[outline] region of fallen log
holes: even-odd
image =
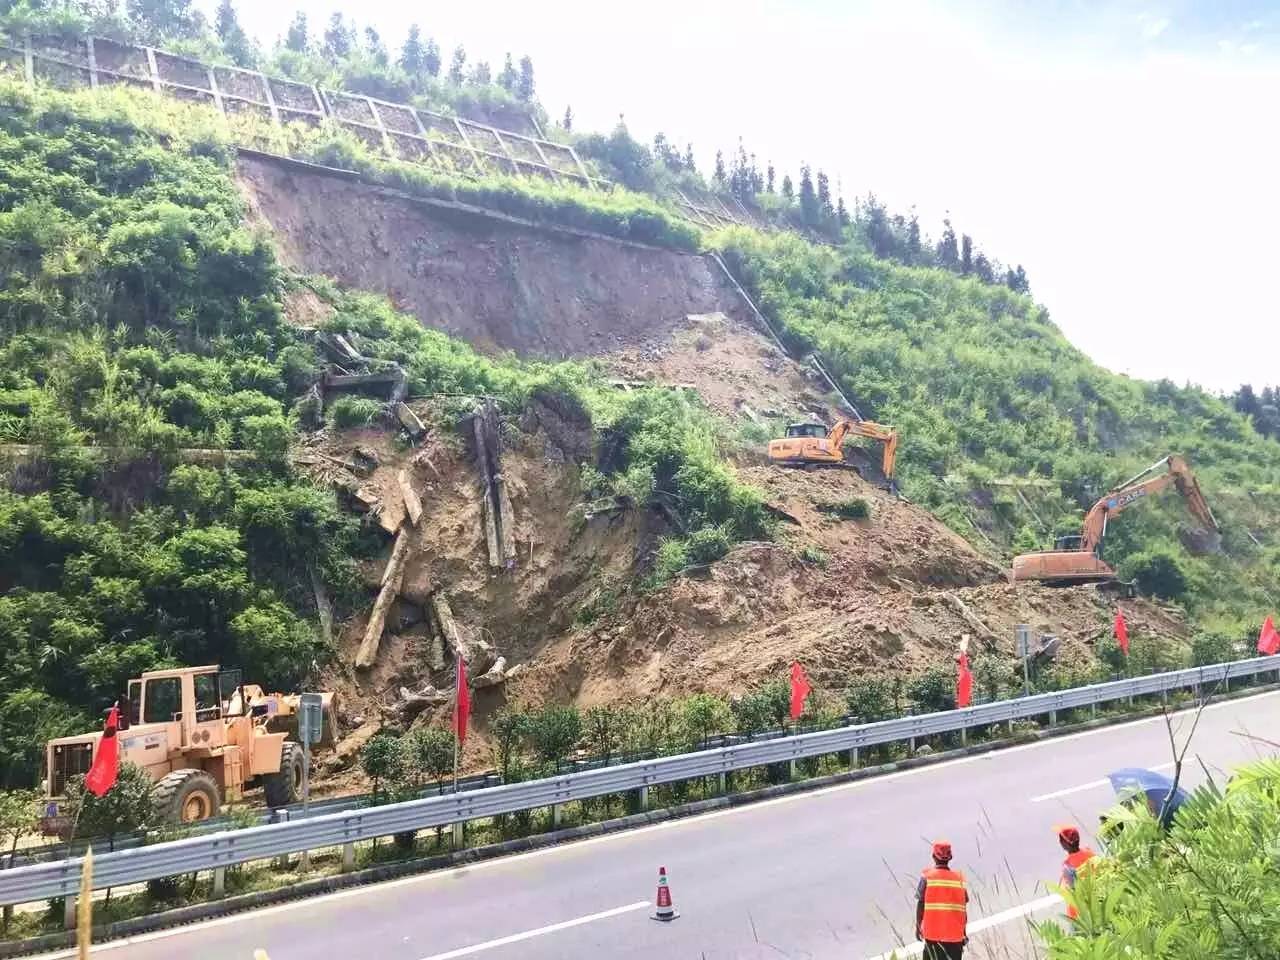
[[[333,644],[333,622],[332,607],[323,580],[314,565],[308,564],[308,570],[313,590],[322,637],[327,647]]]
[[[505,478],[502,474],[498,474],[495,478],[499,516],[499,529],[501,545],[501,558],[503,566],[509,569],[515,566],[517,559],[514,514]]]
[[[381,588],[373,609],[356,658],[356,669],[368,669],[375,664],[388,613],[399,592],[403,581],[404,569],[410,550],[411,537],[409,528],[402,526],[383,574]]]
[[[465,640],[455,621],[448,600],[442,592],[438,592],[432,596],[432,605],[437,621],[437,626],[445,644],[453,654],[456,660],[460,659],[466,663],[470,674],[475,675],[485,672],[495,662],[496,656],[491,645],[482,640],[470,641]]]
[[[504,682],[506,678],[506,657],[498,657],[491,667],[483,674],[472,679],[471,686],[477,689],[495,686]]]
[[[426,428],[415,412],[402,401],[398,401],[393,408],[397,419],[414,440],[426,433]]]
[[[414,489],[407,469],[402,469],[399,474],[398,480],[408,518],[412,526],[417,527],[423,510],[420,498]]]

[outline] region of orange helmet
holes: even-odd
[[[1075,845],[1080,843],[1080,834],[1078,828],[1072,825],[1061,825],[1055,828],[1061,842],[1071,845]]]
[[[948,841],[942,840],[937,840],[932,845],[932,856],[937,861],[950,861],[952,858],[952,850],[951,845]]]

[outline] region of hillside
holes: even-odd
[[[340,132],[324,128],[290,140],[302,158],[353,168],[360,177],[235,149],[231,131],[205,110],[143,92],[61,93],[0,82],[0,350],[0,476],[0,783],[31,782],[44,738],[85,726],[138,671],[172,663],[233,662],[266,686],[336,685],[348,722],[363,729],[406,722],[405,695],[450,685],[453,664],[437,655],[426,609],[446,596],[465,642],[485,641],[519,671],[477,695],[479,731],[502,705],[660,703],[706,691],[726,698],[758,689],[800,658],[829,695],[881,678],[915,690],[902,705],[945,707],[955,645],[969,633],[986,694],[1012,690],[1012,625],[1023,622],[1063,640],[1058,663],[1037,681],[1050,687],[1106,673],[1112,601],[1092,588],[1057,590],[1004,583],[1009,554],[1072,522],[1097,492],[1171,449],[1191,457],[1226,530],[1224,555],[1194,558],[1179,542],[1176,501],[1132,512],[1112,530],[1109,558],[1183,603],[1125,602],[1138,643],[1134,669],[1232,651],[1270,601],[1278,448],[1217,397],[1110,375],[1073,350],[1030,297],[946,271],[893,264],[868,253],[854,230],[839,249],[745,230],[705,237],[647,197],[504,177],[458,177],[375,157]],[[903,430],[901,477],[910,502],[897,501],[851,472],[792,473],[763,463],[763,446],[789,419],[837,416],[834,398],[801,358],[815,346],[864,411]],[[500,411],[497,446],[514,516],[506,564],[488,561],[470,414],[487,397]],[[339,367],[328,348],[340,334],[372,377],[402,370],[408,406],[426,430],[407,434],[382,397],[325,393]],[[353,666],[396,531],[408,531],[410,558],[376,665],[365,673]],[[709,258],[690,252],[705,241],[718,247],[784,333],[785,351],[774,345]],[[1049,482],[1022,498],[991,482],[1011,475]],[[405,528],[405,483],[423,503],[422,518]]]

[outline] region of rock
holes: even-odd
[[[934,752],[933,748],[927,744],[924,744],[917,747],[914,755],[918,757],[924,757],[931,756]]]
[[[361,475],[366,476],[371,475],[380,463],[380,458],[376,451],[366,446],[356,447],[352,452],[352,461],[355,467],[355,471]]]
[[[506,661],[505,657],[498,657],[490,669],[483,674],[471,680],[471,686],[476,689],[480,689],[497,685],[503,683],[506,679],[506,673],[505,669]]]

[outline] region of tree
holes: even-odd
[[[516,83],[516,96],[522,102],[529,103],[534,99],[535,87],[533,63],[530,56],[526,55],[521,58],[519,65],[519,76]]]
[[[421,779],[424,774],[436,782],[437,787],[442,787],[445,780],[453,773],[454,735],[451,731],[436,727],[420,727],[401,737],[399,743],[400,754],[398,776],[416,791],[421,785]]]
[[[912,209],[907,228],[906,245],[909,263],[913,265],[921,263],[922,245],[921,232],[918,217],[914,209]]]
[[[372,782],[372,795],[376,804],[381,785],[394,780],[399,776],[403,756],[397,738],[385,732],[380,732],[367,741],[361,751],[360,762],[362,769]]]
[[[328,26],[324,33],[324,53],[332,61],[338,61],[346,58],[351,54],[354,43],[354,28],[348,26],[344,18],[340,12],[335,11],[331,16]]]
[[[154,825],[156,816],[152,798],[153,780],[144,769],[134,764],[126,762],[120,764],[116,782],[105,795],[98,797],[84,789],[84,776],[77,776],[69,781],[66,788],[66,810],[76,823],[76,837],[85,838],[106,837],[113,850],[116,837],[135,833]]]
[[[423,66],[426,74],[433,78],[438,78],[442,63],[440,48],[434,39],[428,38],[423,57]]]
[[[973,271],[976,276],[984,282],[989,283],[993,283],[995,279],[995,272],[992,265],[984,253],[978,252],[974,258],[973,265]]]
[[[826,174],[821,170],[817,173],[816,182],[816,197],[820,214],[823,219],[830,219],[835,213],[832,203],[829,182]]]
[[[790,204],[794,199],[795,194],[793,183],[789,175],[784,175],[781,187],[781,196]]]
[[[464,82],[465,76],[465,69],[467,58],[466,52],[462,46],[458,46],[454,51],[452,55],[451,63],[447,78],[449,82],[455,85],[460,85]]]
[[[1129,555],[1119,565],[1118,572],[1122,579],[1134,581],[1142,593],[1167,599],[1176,599],[1185,593],[1188,585],[1186,575],[1177,557],[1167,550],[1159,547]]]
[[[679,704],[679,720],[684,742],[690,749],[704,749],[710,737],[714,734],[725,730],[728,726],[730,718],[729,710],[723,700],[704,693],[687,698]]]
[[[837,199],[836,217],[839,224],[843,227],[849,227],[851,220],[842,196]]]
[[[399,59],[399,66],[412,78],[416,78],[423,73],[425,65],[425,51],[421,39],[419,26],[415,23],[410,25]]]
[[[961,236],[961,247],[959,267],[959,272],[963,275],[969,275],[973,270],[973,244],[972,239],[969,235],[965,234]]]
[[[368,54],[378,66],[386,68],[389,64],[389,53],[378,31],[372,27],[365,27],[365,47]]]
[[[587,739],[592,750],[601,761],[607,763],[620,743],[622,726],[617,709],[608,705],[598,705],[587,710],[583,716]]]
[[[252,43],[239,22],[231,0],[220,0],[215,17],[215,29],[225,51],[238,66],[251,66],[256,59]]]
[[[691,171],[696,171],[696,167],[694,153],[692,144],[688,142],[683,159],[683,168]]]
[[[309,47],[308,24],[306,12],[300,10],[296,12],[288,28],[285,40],[285,48],[298,53],[305,53]]]
[[[511,782],[512,775],[521,768],[520,745],[529,732],[529,723],[527,715],[521,711],[505,706],[497,712],[490,723],[490,733],[494,737],[500,774],[504,783]]]
[[[571,106],[567,105],[565,111],[562,122],[563,129],[568,132],[571,132],[573,128],[573,118]]]
[[[767,165],[766,178],[766,191],[770,194],[775,193],[775,180],[776,172],[773,164],[771,162]]]
[[[799,201],[802,221],[805,226],[817,226],[820,221],[820,207],[818,199],[813,183],[810,169],[807,164],[802,164],[799,191]]]
[[[716,151],[715,165],[713,179],[717,186],[722,188],[726,186],[728,182],[728,176],[726,170],[722,151]]]
[[[138,27],[145,38],[155,42],[167,40],[192,38],[198,34],[203,20],[193,8],[193,0],[128,0],[126,10],[129,17]]]
[[[944,229],[936,249],[936,259],[939,266],[954,272],[958,270],[960,259],[956,235],[949,219],[943,219]]]
[[[518,76],[510,53],[505,54],[504,66],[498,76],[497,84],[510,93],[514,92]]]
[[[555,771],[559,771],[561,762],[567,757],[580,738],[582,732],[580,715],[576,708],[569,706],[548,705],[530,716],[528,734],[538,758],[545,763],[554,765]]]
[[[892,695],[888,683],[880,678],[867,678],[851,681],[845,692],[846,704],[850,714],[863,724],[893,718],[894,714]]]

